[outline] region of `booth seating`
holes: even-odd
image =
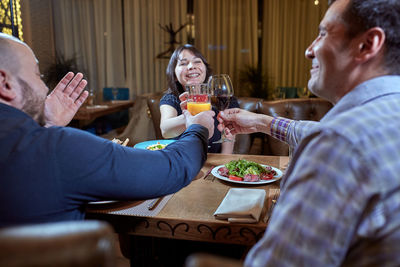
[[[239,96],[238,101],[241,108],[252,112],[264,114],[276,117],[284,117],[297,120],[309,120],[318,121],[332,108],[332,104],[325,100],[318,98],[307,98],[285,99],[273,101],[266,101],[260,98],[240,97]],[[237,136],[235,146],[234,153],[239,154],[250,154],[277,155],[288,156],[288,145],[268,135],[256,133],[254,134]],[[158,139],[163,139],[160,128],[160,118],[159,103],[162,93],[147,94],[147,104],[152,120],[156,137]],[[258,149],[253,148],[257,145]]]

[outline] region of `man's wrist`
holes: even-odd
[[[256,127],[258,132],[261,132],[270,135],[271,133],[271,123],[274,118],[270,116],[262,114],[257,114],[256,123]]]

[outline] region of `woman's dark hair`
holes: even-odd
[[[374,27],[380,27],[385,33],[385,66],[392,76],[400,74],[400,0],[350,0],[347,9],[344,14],[343,18],[347,25],[348,29],[348,36],[353,37]],[[331,0],[328,4],[332,4],[336,0]]]
[[[205,80],[206,82],[211,75],[212,74],[212,70],[210,66],[205,58],[198,49],[194,47],[195,46],[189,44],[185,44],[176,48],[170,59],[169,63],[166,70],[167,80],[167,87],[168,85],[167,93],[171,93],[177,96],[185,91],[182,85],[180,84],[175,75],[175,68],[177,64],[179,57],[180,53],[185,50],[187,50],[194,54],[194,55],[202,60],[205,65],[206,69],[206,75]]]

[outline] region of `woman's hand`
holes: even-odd
[[[188,92],[186,92],[182,93],[179,97],[180,101],[181,101],[180,106],[182,110],[183,112],[183,110],[187,110],[187,106]]]
[[[183,112],[186,122],[186,128],[193,124],[199,124],[207,128],[209,133],[209,135],[208,139],[209,139],[213,136],[214,132],[214,120],[215,112],[210,110],[201,112],[194,116],[193,116],[186,110],[183,111]]]

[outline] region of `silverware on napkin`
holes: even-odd
[[[147,206],[148,210],[152,210],[156,208],[157,206],[161,201],[163,197],[158,197],[160,198],[157,198],[151,201],[148,206],[148,208]]]

